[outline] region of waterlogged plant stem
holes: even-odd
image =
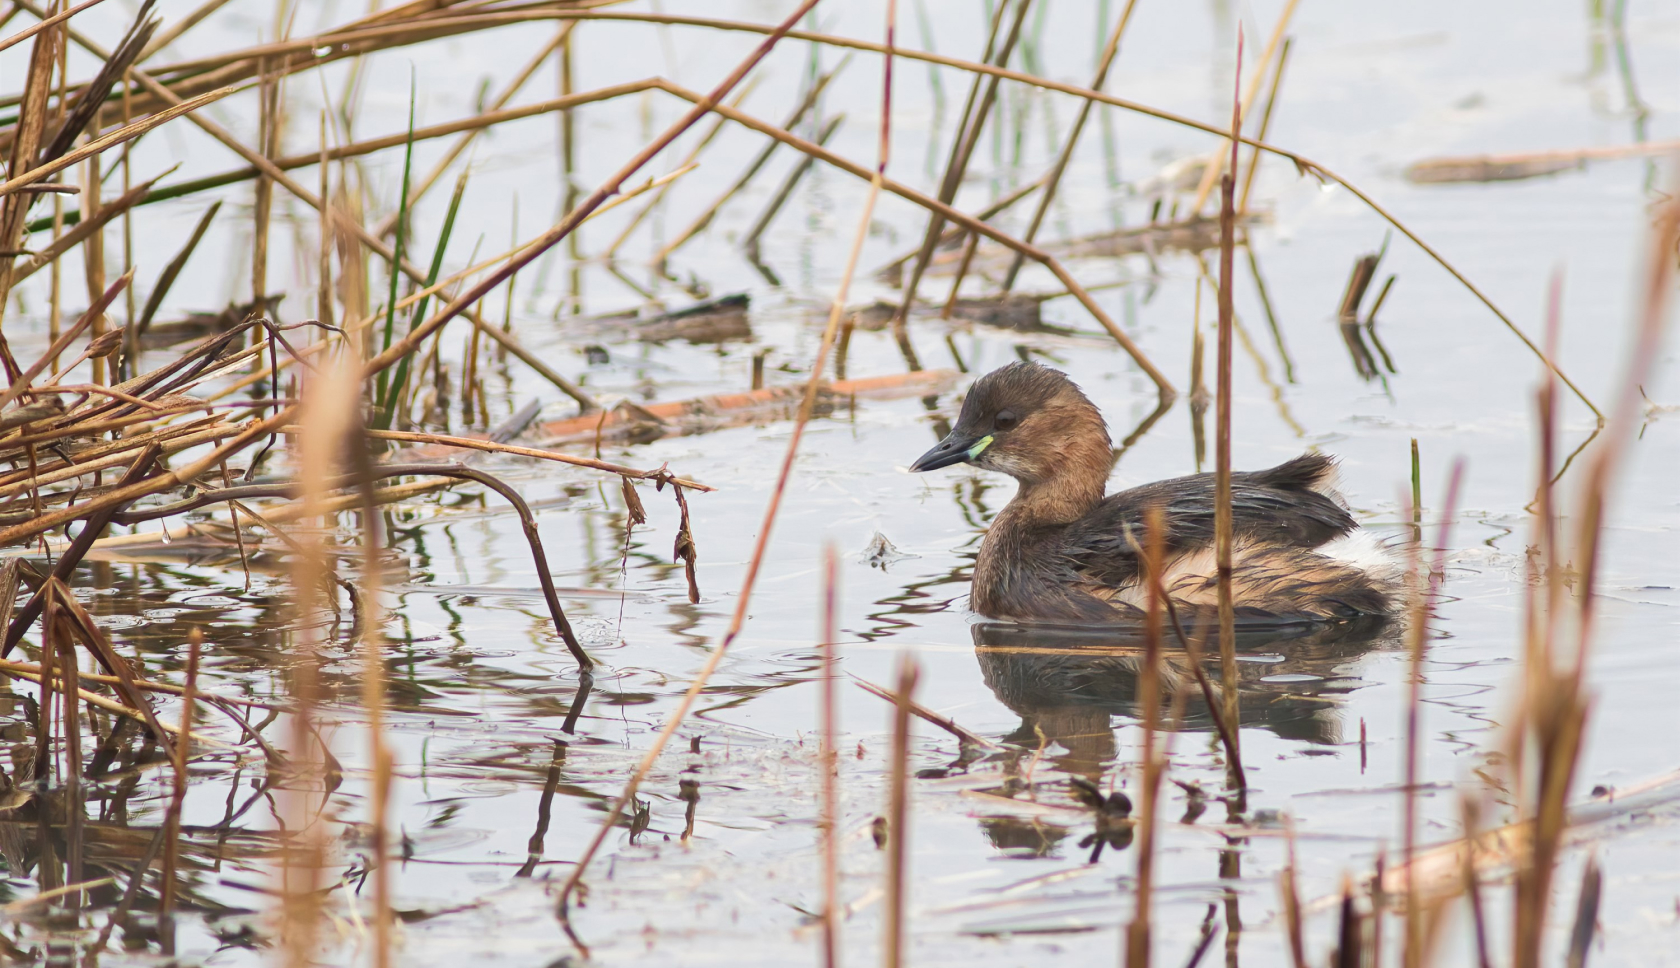
[[[907,882],[908,874],[909,764],[913,694],[919,678],[919,665],[906,654],[901,657],[894,707],[889,773],[890,786],[887,813],[887,855],[885,916],[883,946],[885,968],[902,968],[906,927]]]
[[[1234,221],[1234,186],[1230,174],[1225,174],[1221,186],[1220,247],[1220,283],[1217,295],[1218,312],[1215,459],[1215,515],[1218,623],[1224,719],[1230,728],[1230,761],[1227,765],[1227,784],[1237,792],[1239,805],[1243,801],[1244,775],[1237,765],[1240,749],[1239,675],[1236,660],[1232,584],[1233,570],[1232,469],[1231,458],[1233,286]],[[1231,124],[1233,165],[1241,123],[1241,102],[1234,97]],[[1236,75],[1241,78],[1242,40],[1239,33]]]
[[[837,664],[838,557],[832,542],[825,546],[823,558],[824,598],[822,637],[821,736],[820,767],[822,779],[820,823],[823,859],[823,968],[840,968],[839,835],[838,721]]]

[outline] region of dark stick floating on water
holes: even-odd
[[[1010,475],[1021,487],[995,520],[980,549],[973,576],[972,607],[986,617],[1102,623],[1139,615],[1145,593],[1141,564],[1146,510],[1158,505],[1166,516],[1164,587],[1178,608],[1211,608],[1215,602],[1213,474],[1201,474],[1161,481],[1105,496],[1113,452],[1101,413],[1065,374],[1033,363],[1017,362],[987,374],[971,387],[954,430],[909,468],[918,472],[965,463]],[[1233,474],[1234,556],[1233,595],[1241,613],[1331,620],[1388,614],[1396,603],[1398,569],[1374,547],[1358,559],[1357,524],[1330,490],[1336,463],[1329,455],[1305,454],[1268,470]]]

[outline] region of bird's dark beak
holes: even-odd
[[[921,472],[945,467],[974,460],[994,441],[991,435],[981,436],[956,430],[946,436],[940,443],[916,460],[910,467],[911,472]]]

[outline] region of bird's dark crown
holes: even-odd
[[[1064,373],[1030,362],[1015,362],[985,375],[971,387],[952,432],[911,467],[919,471],[965,463],[1011,475],[1023,485],[1022,497],[1061,518],[1076,509],[1087,509],[1102,497],[1112,458],[1110,440],[1100,411]]]

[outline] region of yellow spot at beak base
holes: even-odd
[[[994,440],[993,436],[989,435],[982,438],[972,445],[966,452],[968,459],[972,460],[981,455]]]

